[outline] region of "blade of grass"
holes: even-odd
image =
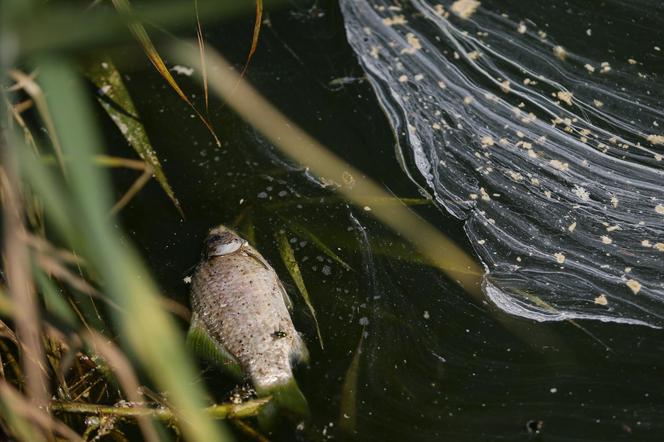
[[[125,168],[134,170],[145,171],[148,165],[145,161],[126,158],[122,157],[118,157],[100,154],[94,156],[94,163],[101,166],[111,168]],[[39,158],[42,162],[49,165],[54,164],[55,160],[53,156],[49,155],[40,155]],[[68,161],[67,156],[63,160]]]
[[[41,428],[46,434],[54,432],[68,440],[73,441],[82,441],[79,435],[66,425],[58,420],[54,419],[41,407],[36,407],[28,401],[24,399],[22,395],[3,379],[0,379],[0,400],[9,411],[10,415],[14,414],[14,423],[20,421],[22,427],[26,420],[32,422],[31,431],[37,427]],[[22,435],[29,435],[24,441],[35,441],[44,440],[41,436],[34,433],[35,432],[22,430]]]
[[[239,419],[232,419],[231,421],[236,428],[245,435],[249,438],[254,440],[258,442],[269,442],[269,439],[268,439],[244,421]]]
[[[93,117],[94,112],[85,96],[85,89],[69,59],[52,55],[39,57],[35,62],[39,65],[42,87],[47,94],[49,107],[61,134],[66,156],[71,159],[69,163],[69,185],[61,199],[71,199],[71,210],[68,220],[75,230],[80,252],[103,282],[106,293],[123,308],[119,311],[112,312],[124,343],[153,379],[159,388],[169,392],[171,401],[176,409],[185,437],[194,441],[227,440],[227,434],[200,413],[203,395],[200,385],[191,382],[196,376],[193,364],[184,347],[184,339],[170,315],[160,306],[159,293],[136,253],[127,242],[121,239],[107,215],[112,201],[109,182],[104,169],[94,166],[94,158],[101,143]]]
[[[51,279],[42,271],[34,266],[33,270],[36,283],[42,296],[46,310],[63,321],[72,328],[76,328],[78,325],[78,321],[70,306],[64,298],[62,293],[58,289]]]
[[[15,174],[17,169],[16,160],[12,150],[3,145],[0,149],[3,154],[4,167],[0,168],[0,191],[3,208],[4,239],[3,262],[7,277],[8,289],[15,307],[14,318],[18,335],[22,345],[21,360],[25,375],[28,395],[34,406],[44,406],[49,398],[48,385],[42,368],[45,364],[45,356],[40,335],[40,315],[32,278],[27,245],[20,238],[25,235],[25,227],[23,223],[23,210],[18,181]],[[0,144],[4,144],[4,136],[0,132]]]
[[[6,108],[10,110],[15,121],[23,131],[25,142],[36,152],[38,151],[36,143],[31,131],[16,106],[11,104],[3,92],[3,100],[4,98]]]
[[[99,57],[85,64],[85,72],[98,89],[101,95],[98,100],[106,112],[116,125],[126,140],[151,169],[156,179],[182,216],[184,216],[181,206],[163,170],[161,163],[155,150],[148,137],[146,130],[141,122],[130,94],[125,85],[119,72],[110,57]]]
[[[316,247],[333,260],[342,266],[345,270],[352,271],[351,267],[335,253],[322,241],[312,232],[308,229],[300,224],[288,221],[285,217],[279,216],[285,222],[289,229],[298,235],[309,240]]]
[[[283,261],[291,277],[295,283],[309,310],[313,318],[315,325],[321,349],[324,348],[323,340],[318,323],[316,313],[312,303],[307,289],[304,283],[300,268],[294,255],[294,252],[284,231],[279,229],[276,233],[277,244]]]
[[[255,5],[255,18],[251,44],[245,63],[238,77],[235,85],[233,89],[238,85],[240,80],[244,78],[257,47],[258,42],[262,23],[263,5],[263,0],[256,0]],[[199,47],[204,48],[201,44]],[[206,89],[207,91],[207,84]]]
[[[89,342],[90,346],[94,349],[97,354],[101,355],[114,373],[121,385],[125,394],[129,401],[136,403],[140,402],[139,387],[138,377],[134,371],[130,362],[121,351],[104,337],[97,333],[92,333],[85,336],[85,340]],[[150,442],[158,442],[159,438],[155,429],[150,419],[146,416],[137,416],[138,423],[142,433],[146,440]]]
[[[66,176],[66,170],[63,158],[62,146],[55,127],[52,116],[49,112],[44,94],[40,86],[34,80],[33,76],[28,75],[18,70],[13,69],[8,73],[32,99],[45,126],[50,139],[60,167]]]
[[[204,53],[205,53],[204,38],[199,13],[198,0],[194,0],[194,5],[196,21],[197,33],[197,41],[199,49],[200,55],[200,62],[203,81],[204,93],[206,115],[207,113],[209,116],[209,100],[208,85],[207,70],[205,62],[205,58]]]
[[[184,102],[188,104],[207,128],[219,148],[221,144],[211,124],[207,118],[203,116],[185,94],[180,87],[166,66],[161,56],[157,50],[144,27],[140,22],[133,20],[129,25],[130,30],[142,47],[148,58],[158,72]],[[118,11],[128,15],[132,15],[132,8],[129,0],[112,0],[113,4]]]
[[[263,0],[255,0],[255,18],[251,44],[249,52],[246,59],[245,64],[240,75],[240,78],[244,77],[245,74],[254,55],[257,48],[258,43],[262,24],[263,6]]]
[[[2,378],[0,378],[0,414],[12,433],[21,441],[28,442],[33,442],[47,441],[44,436],[32,422],[25,416],[23,412],[25,408],[21,395],[15,390]]]
[[[364,337],[364,328],[359,340],[353,357],[345,375],[341,395],[339,425],[340,429],[347,434],[351,434],[355,433],[357,421],[357,395],[359,375],[359,367],[363,341]]]
[[[156,408],[151,408],[143,406],[127,407],[121,407],[78,402],[52,401],[49,406],[51,410],[64,413],[98,415],[105,415],[129,418],[137,418],[141,416],[148,416],[161,421],[173,421],[178,418],[178,414],[171,409],[162,407]],[[214,405],[203,409],[203,412],[211,418],[216,419],[246,418],[258,415],[260,411],[272,398],[268,397],[256,399],[237,404],[229,403]]]
[[[329,196],[292,199],[284,201],[276,201],[264,204],[261,208],[274,209],[286,208],[297,205],[303,205],[314,204],[312,205],[346,203],[347,199],[342,196],[334,195]],[[433,205],[433,201],[429,199],[419,198],[399,198],[391,196],[387,197],[368,198],[369,207],[373,207],[376,205],[388,205],[401,204],[408,206]]]
[[[116,203],[112,208],[110,212],[111,215],[115,215],[125,207],[131,200],[145,185],[151,179],[152,175],[152,169],[148,168],[137,178],[127,191]],[[181,215],[184,216],[183,212],[180,210]],[[179,204],[177,206],[179,209]]]
[[[0,315],[7,317],[12,316],[14,312],[14,307],[13,303],[11,299],[7,294],[4,288],[0,286]]]

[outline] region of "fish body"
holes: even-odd
[[[211,230],[206,238],[203,256],[192,278],[191,298],[193,315],[188,338],[191,344],[216,361],[232,375],[249,377],[260,396],[272,395],[275,403],[282,408],[299,415],[306,414],[306,402],[294,379],[292,363],[306,361],[308,357],[306,346],[293,324],[289,312],[290,300],[277,274],[260,253],[234,232],[222,225]]]

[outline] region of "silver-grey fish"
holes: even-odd
[[[239,378],[244,377],[250,378],[259,396],[271,395],[275,404],[272,413],[281,408],[301,418],[307,414],[306,401],[293,377],[292,363],[308,361],[308,353],[304,341],[293,325],[289,311],[292,306],[286,291],[274,270],[256,249],[230,229],[222,225],[210,230],[205,242],[203,256],[192,277],[191,300],[193,313],[188,338],[189,344],[204,355],[218,363],[227,371]]]

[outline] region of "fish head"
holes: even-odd
[[[219,226],[210,230],[205,240],[205,255],[208,259],[212,257],[228,255],[238,251],[247,244],[247,241],[242,238],[232,230],[224,226]]]

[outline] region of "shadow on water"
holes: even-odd
[[[299,369],[296,375],[314,413],[308,438],[321,440],[329,437],[360,440],[524,440],[540,436],[549,440],[615,440],[632,437],[653,441],[664,431],[661,350],[662,332],[645,328],[582,322],[583,330],[569,323],[543,324],[498,313],[488,303],[476,304],[455,283],[428,266],[402,239],[372,219],[369,214],[333,198],[334,186],[323,186],[303,170],[283,159],[268,142],[219,102],[211,102],[210,116],[223,143],[219,148],[189,110],[146,63],[140,66],[119,66],[187,217],[183,221],[155,182],[151,182],[122,213],[122,221],[166,293],[182,303],[188,303],[187,271],[198,261],[201,242],[208,228],[220,223],[230,224],[242,214],[242,229],[255,231],[256,245],[279,272],[296,302],[295,325],[304,333],[311,353],[311,367]],[[248,72],[248,79],[283,112],[335,152],[400,197],[421,197],[418,189],[403,172],[396,158],[392,131],[346,40],[342,19],[335,2],[320,2],[268,12],[259,47]],[[252,18],[205,26],[205,38],[222,53],[241,66],[250,41]],[[319,349],[314,323],[280,259],[273,232],[286,230],[315,306],[326,347]],[[354,428],[339,424],[342,387],[362,335],[362,351],[357,359]],[[471,252],[460,222],[432,204],[414,210]],[[297,234],[285,221],[307,228],[349,265],[350,271],[323,252],[305,235]],[[226,399],[232,385],[210,369],[201,373],[217,399]],[[119,147],[125,143],[109,124],[106,136]],[[179,77],[186,90],[199,90],[190,78]],[[285,431],[282,440],[291,440],[293,434]],[[502,324],[521,330],[516,334]]]

